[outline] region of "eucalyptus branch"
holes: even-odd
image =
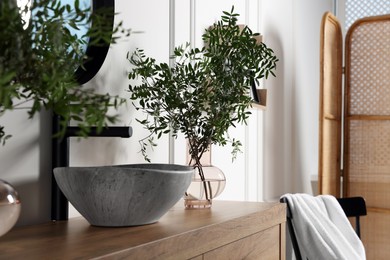
[[[262,43],[258,45],[252,37],[257,35],[246,26],[242,31],[237,24],[237,16],[232,8],[231,12],[224,12],[221,20],[205,31],[202,38],[205,42],[205,48],[190,48],[189,43],[175,48],[174,53],[170,58],[176,61],[175,65],[171,67],[166,63],[156,63],[155,59],[147,57],[142,49],[138,49],[133,53],[128,55],[128,60],[135,67],[129,74],[131,95],[130,99],[139,103],[138,109],[142,109],[147,116],[155,117],[157,123],[149,124],[148,120],[138,120],[153,134],[161,135],[169,132],[170,126],[175,135],[180,132],[188,139],[191,158],[190,163],[196,167],[202,180],[206,179],[200,160],[211,144],[224,145],[231,142],[232,148],[232,155],[234,159],[242,143],[228,137],[228,129],[238,123],[246,123],[250,113],[251,100],[249,93],[252,81],[274,75],[277,59],[272,50]]]
[[[25,108],[17,108],[20,106],[29,102],[33,101],[35,99],[31,98],[29,99],[27,99],[18,103],[14,104],[13,105],[13,109],[27,109]]]
[[[147,150],[148,144],[144,141],[147,140],[148,140],[148,142],[152,147],[156,145],[151,137],[153,136],[153,133],[150,133],[149,135],[143,138],[138,141],[141,147],[141,149],[140,151],[147,162],[150,162],[150,159],[147,155]]]

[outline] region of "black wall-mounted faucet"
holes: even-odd
[[[76,136],[80,128],[73,126],[68,126],[66,130],[64,138],[53,138],[52,143],[52,169],[59,167],[65,167],[69,166],[69,138]],[[52,172],[52,190],[51,213],[51,217],[52,221],[64,220],[68,220],[68,201],[59,188]],[[97,133],[97,128],[92,128],[89,137],[115,137],[128,138],[132,136],[132,127],[129,126],[125,127],[120,127],[112,126],[104,128],[101,132]],[[59,116],[53,116],[52,133],[58,133],[60,129],[60,125],[59,123],[60,119]]]

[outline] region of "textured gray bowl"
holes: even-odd
[[[142,225],[156,222],[162,216],[183,196],[191,181],[193,174],[193,168],[187,166],[168,164],[134,164],[127,165],[92,167],[60,167],[54,169],[55,178],[61,190],[74,207],[84,216],[91,225],[112,227]]]

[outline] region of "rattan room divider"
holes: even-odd
[[[320,59],[321,65],[320,94],[319,137],[319,193],[345,197],[360,196],[365,198],[368,209],[368,216],[363,218],[362,227],[362,239],[366,247],[367,259],[390,259],[390,202],[390,15],[370,17],[358,20],[348,30],[345,41],[345,74],[344,101],[342,105],[342,55],[343,51],[341,27],[336,18],[330,13],[326,13],[323,17],[321,28],[321,44]]]

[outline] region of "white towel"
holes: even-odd
[[[314,197],[307,194],[286,194],[281,197],[287,198],[293,218],[292,220],[300,251],[303,259],[310,259],[308,260],[321,259],[327,260],[334,259],[340,259],[353,260],[366,259],[364,247],[361,241],[355,232],[339,203],[334,196],[326,195],[322,195]]]

